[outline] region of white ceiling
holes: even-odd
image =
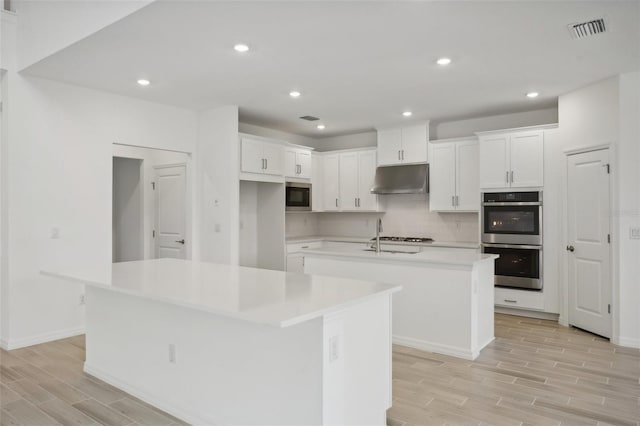
[[[425,119],[438,121],[543,108],[556,105],[558,95],[621,72],[640,69],[640,10],[638,1],[426,2],[285,1],[280,2],[158,1],[27,69],[27,73],[158,102],[200,109],[229,104],[239,105],[243,121],[309,136],[329,136],[368,130],[378,126]],[[585,39],[572,39],[566,25],[605,16],[610,32]],[[327,127],[321,134],[313,124],[297,118],[308,114],[318,116]],[[240,41],[252,47],[246,55],[235,52],[231,47]],[[435,60],[444,55],[454,60],[447,68],[436,65]],[[151,86],[139,87],[135,81],[142,76],[151,80]],[[540,91],[540,97],[533,101],[523,96],[530,91]],[[409,120],[400,115],[405,108],[415,112]],[[297,100],[287,96],[294,89],[303,93]]]

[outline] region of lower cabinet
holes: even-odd
[[[502,288],[496,287],[495,290],[495,305],[497,306],[521,309],[525,309],[541,311],[545,310],[544,296],[543,292]]]
[[[304,256],[300,253],[296,254],[291,254],[287,255],[286,266],[286,272],[295,272],[304,273]]]

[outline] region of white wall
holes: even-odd
[[[195,242],[194,258],[219,263],[238,264],[239,254],[239,157],[238,108],[234,106],[227,106],[216,109],[199,112],[197,156],[197,167],[199,171],[199,177],[196,183],[198,192],[196,212],[199,216],[196,220],[201,224],[198,235],[199,241]]]
[[[16,11],[20,17],[20,26],[18,35],[19,49],[19,65],[22,69],[90,35],[130,14],[152,2],[154,0],[130,0],[126,1],[116,0],[84,1],[64,0],[50,1],[43,0],[39,1],[21,1],[15,2]]]
[[[436,123],[431,123],[430,128],[430,139],[432,140],[473,136],[475,132],[505,129],[532,126],[536,125],[558,123],[558,108],[547,108],[523,112],[491,116],[460,120]]]
[[[143,218],[142,167],[142,160],[126,158],[113,157],[113,166],[112,206],[113,210],[112,223],[112,256],[113,262],[118,262],[140,260],[144,259],[143,228]]]
[[[316,140],[313,138],[277,130],[255,125],[241,122],[239,125],[239,132],[263,137],[276,139],[285,141],[290,143],[312,147],[315,147]]]
[[[616,155],[618,187],[618,200],[617,209],[614,209],[614,218],[617,223],[618,277],[620,284],[620,319],[619,340],[621,344],[640,347],[640,279],[638,275],[640,262],[640,240],[631,240],[630,231],[632,227],[640,228],[640,72],[634,72],[620,75],[619,87],[620,99],[619,138]]]
[[[319,152],[346,149],[350,149],[371,147],[375,147],[377,144],[377,131],[369,131],[371,132],[366,132],[348,135],[322,138],[316,138],[311,146],[314,146]]]
[[[10,304],[2,313],[8,320],[2,336],[4,346],[20,346],[81,331],[83,326],[83,309],[78,303],[83,287],[40,276],[40,269],[68,270],[94,280],[108,281],[110,277],[111,243],[111,226],[112,144],[116,142],[193,152],[196,143],[197,117],[195,112],[133,99],[36,78],[25,77],[9,71],[8,128],[7,204],[7,262],[6,279],[3,283]],[[49,238],[53,227],[60,228],[60,238]]]
[[[293,213],[286,213],[285,222],[285,233],[288,238],[306,236],[312,236],[319,235],[319,218],[321,214],[317,213],[312,213],[297,212]]]

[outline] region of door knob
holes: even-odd
[[[566,248],[567,251],[574,252],[575,250],[574,246],[570,245],[569,244]]]
[[[185,240],[183,239],[181,240],[177,240],[175,241],[176,243],[185,244]]]

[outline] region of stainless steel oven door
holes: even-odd
[[[482,242],[489,243],[521,244],[542,245],[542,205],[538,202],[523,202],[517,203],[503,202],[497,203],[492,202],[483,204],[481,217],[482,235]]]
[[[535,290],[540,290],[543,288],[542,273],[542,246],[536,245],[489,244],[482,244],[484,253],[496,254],[500,256],[495,262],[495,278],[494,282],[495,286]]]

